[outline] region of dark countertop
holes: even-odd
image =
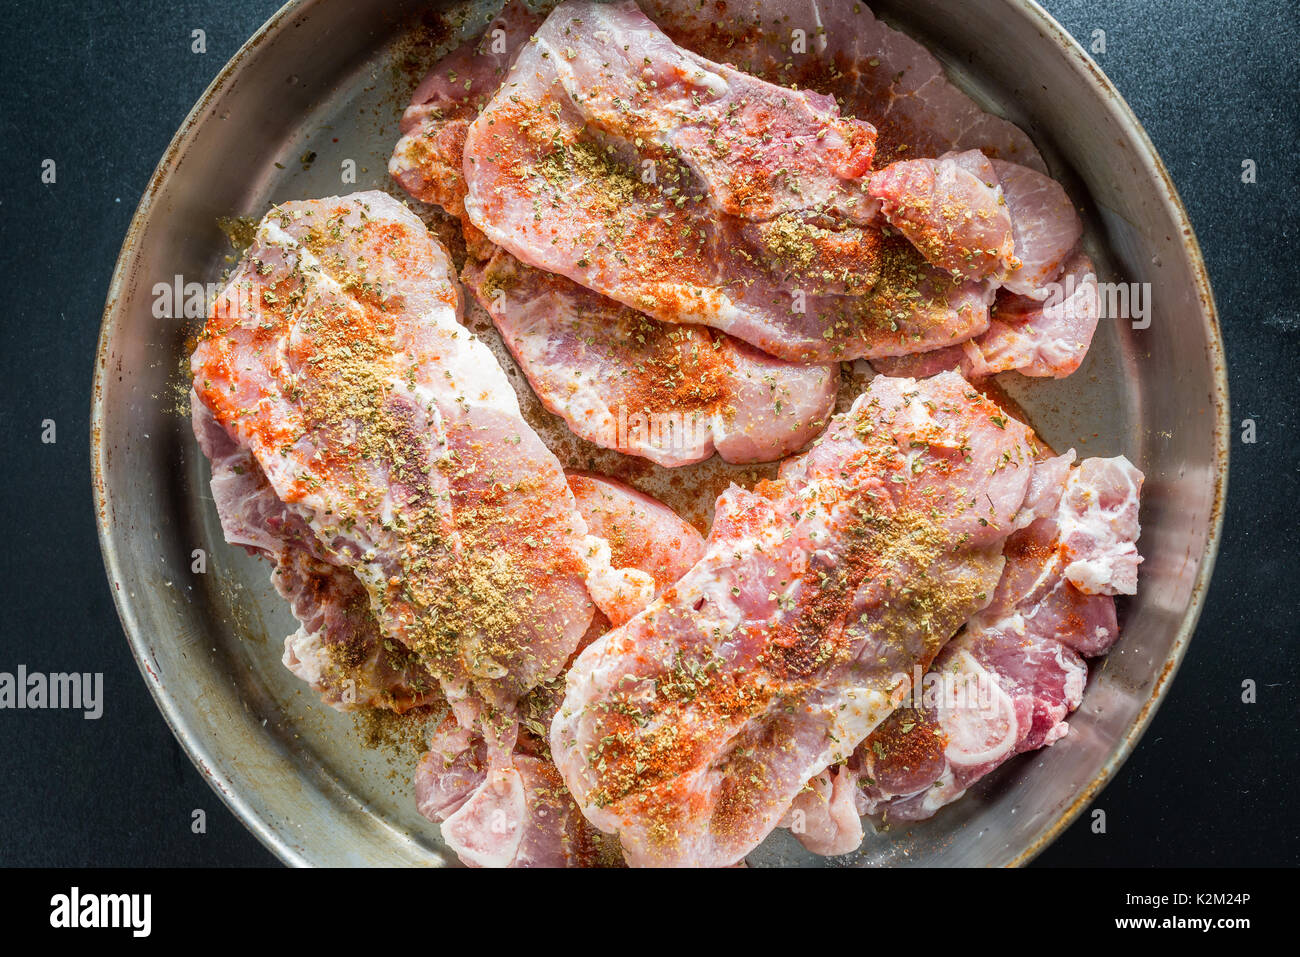
[[[7,593],[0,625],[0,670],[103,671],[108,711],[98,722],[67,712],[0,712],[0,865],[271,865],[275,860],[224,807],[181,751],[152,702],[122,635],[100,561],[89,484],[88,417],[92,363],[105,292],[127,223],[158,159],[188,110],[228,57],[279,5],[273,0],[229,0],[223,5],[155,0],[108,5],[49,0],[7,18],[0,44],[0,260],[5,287],[15,292],[4,318],[0,359],[0,446],[5,458],[3,513],[10,539],[0,561]],[[1235,429],[1225,535],[1206,609],[1184,665],[1140,746],[1096,802],[1107,811],[1108,834],[1092,835],[1086,814],[1037,860],[1039,864],[1222,865],[1300,863],[1300,829],[1293,794],[1298,768],[1295,648],[1300,592],[1294,582],[1300,443],[1296,443],[1300,329],[1300,286],[1289,263],[1297,236],[1300,12],[1294,0],[1249,0],[1225,6],[1139,0],[1048,0],[1046,5],[1085,45],[1094,29],[1106,30],[1107,53],[1096,58],[1142,119],[1180,189],[1205,252],[1226,338]],[[57,189],[40,182],[41,162],[58,160]],[[1246,186],[1239,178],[1244,157],[1256,160],[1259,182]],[[1249,677],[1259,684],[1258,704],[1241,703],[1241,682]],[[190,53],[191,30],[206,30],[208,53]],[[208,811],[207,834],[191,834],[191,811]],[[1240,421],[1254,418],[1259,441],[1240,443]],[[39,440],[44,419],[57,421],[57,443]]]

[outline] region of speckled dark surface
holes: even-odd
[[[50,0],[7,17],[0,39],[0,269],[7,295],[0,336],[0,446],[4,467],[0,670],[103,671],[108,712],[96,722],[68,712],[0,712],[0,865],[273,864],[275,860],[224,808],[183,754],[153,704],[121,634],[99,558],[90,494],[87,432],[92,361],[105,291],[129,219],[158,158],[183,117],[221,65],[278,5],[272,0],[99,4]],[[1085,44],[1097,28],[1106,31],[1106,54],[1095,57],[1143,120],[1183,196],[1206,256],[1226,338],[1235,431],[1226,533],[1202,622],[1173,688],[1138,749],[1096,803],[1107,811],[1108,834],[1093,835],[1084,816],[1037,860],[1040,865],[1115,864],[1142,866],[1300,864],[1296,668],[1300,589],[1296,584],[1300,451],[1296,439],[1300,368],[1300,287],[1294,267],[1299,205],[1300,8],[1294,0],[1239,0],[1230,6],[1170,0],[1047,0],[1047,8]],[[40,164],[48,156],[58,160],[58,185],[41,185]],[[1249,677],[1259,684],[1258,704],[1241,703],[1241,683]],[[206,30],[208,53],[190,53],[190,30]],[[208,810],[207,834],[191,834],[191,811]],[[57,420],[57,443],[39,441],[43,419]],[[1240,422],[1255,419],[1258,442],[1242,444]],[[1254,159],[1259,182],[1241,183],[1241,163]]]

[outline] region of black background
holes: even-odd
[[[97,547],[89,479],[88,417],[93,357],[105,292],[128,221],[160,155],[191,106],[228,57],[278,7],[276,1],[102,3],[50,0],[0,6],[0,291],[0,457],[4,484],[0,565],[0,670],[103,671],[107,712],[98,722],[70,712],[0,711],[0,865],[273,865],[274,859],[224,808],[173,740],[137,672],[113,608]],[[1297,391],[1300,312],[1296,274],[1300,13],[1294,0],[1241,0],[1220,8],[1187,0],[1047,0],[1046,7],[1086,46],[1094,29],[1105,29],[1107,50],[1096,58],[1142,119],[1179,187],[1205,252],[1226,338],[1235,429],[1225,536],[1207,606],[1183,667],[1142,743],[1096,803],[1107,811],[1108,834],[1092,835],[1085,815],[1036,861],[1039,865],[1293,865],[1300,862],[1295,791],[1298,764],[1296,675],[1298,494]],[[48,156],[58,161],[58,185],[41,185],[40,164]],[[208,810],[208,834],[189,832],[194,808]],[[190,53],[190,30],[206,30],[208,53]],[[41,420],[57,420],[57,444],[40,443]],[[1258,704],[1240,703],[1245,677],[1259,684]],[[1257,422],[1257,444],[1239,442],[1244,418]],[[1258,183],[1240,182],[1245,157],[1258,163]]]

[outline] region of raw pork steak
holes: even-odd
[[[874,287],[881,270],[880,233],[871,223],[876,210],[860,179],[869,168],[875,131],[869,124],[842,118],[832,98],[769,84],[676,47],[629,2],[605,5],[576,0],[559,6],[522,49],[501,88],[470,128],[465,146],[466,208],[471,221],[493,241],[530,265],[561,274],[659,320],[710,324],[777,356],[803,362],[909,350],[906,331],[882,322],[860,295]],[[947,330],[919,346],[931,347],[955,341]]]
[[[381,192],[280,205],[263,218],[252,244],[214,308],[192,360],[195,396],[237,445],[250,451],[279,500],[311,529],[324,556],[360,579],[384,636],[409,648],[437,681],[467,728],[488,712],[509,715],[519,697],[558,674],[591,622],[592,606],[585,587],[587,531],[558,462],[523,419],[510,384],[488,350],[458,322],[459,302],[446,254],[409,210]],[[509,748],[510,726],[496,721],[503,751]]]
[[[737,862],[775,828],[808,780],[847,756],[891,711],[890,696],[918,663],[924,669],[955,630],[990,600],[1002,570],[1002,545],[1026,493],[1034,454],[1027,429],[969,387],[959,375],[948,373],[923,382],[879,377],[808,453],[784,463],[778,480],[749,491],[733,486],[721,496],[702,560],[644,611],[586,648],[567,675],[565,700],[551,727],[551,744],[557,765],[587,818],[603,831],[618,832],[629,864],[725,865]]]
[[[488,313],[546,408],[561,417],[576,434],[596,444],[643,457],[667,467],[699,462],[716,452],[730,463],[770,462],[800,449],[824,428],[833,409],[839,382],[838,365],[806,365],[775,359],[735,339],[700,326],[663,323],[595,293],[566,278],[529,267],[500,249],[487,264],[468,264],[462,278]]]

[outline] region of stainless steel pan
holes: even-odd
[[[178,406],[181,364],[198,319],[155,319],[156,284],[217,281],[233,253],[216,220],[239,213],[257,217],[274,201],[386,186],[385,164],[405,101],[432,47],[454,42],[456,17],[410,19],[418,4],[388,0],[299,0],[284,7],[232,59],[185,120],[148,187],[126,238],[109,293],[99,346],[92,409],[93,479],[105,565],[129,642],[162,712],[189,754],[229,806],[269,848],[290,864],[442,864],[449,860],[434,828],[415,813],[408,783],[414,754],[392,755],[363,746],[353,720],[323,707],[278,664],[282,639],[293,625],[267,581],[268,567],[224,545],[207,490],[207,471]],[[1103,666],[1095,667],[1084,702],[1063,742],[1008,764],[959,801],[920,826],[870,835],[855,863],[1017,865],[1037,854],[1090,801],[1133,748],[1173,679],[1197,619],[1218,542],[1227,465],[1227,391],[1213,301],[1195,238],[1173,185],[1138,121],[1098,68],[1054,21],[1028,0],[902,0],[872,3],[876,11],[926,42],[976,98],[1025,126],[1086,211],[1091,246],[1105,278],[1150,283],[1153,312],[1149,329],[1104,320],[1085,366],[1065,382],[1036,382],[1008,375],[1006,386],[1051,445],[1091,454],[1126,454],[1146,472],[1140,592],[1122,608],[1123,638]],[[707,464],[679,488],[652,471],[639,481],[702,520],[726,469]],[[611,460],[575,443],[533,407],[546,435],[571,464],[610,468]],[[756,864],[814,862],[781,832],[750,858]],[[357,184],[341,182],[345,159],[357,166]],[[196,548],[206,553],[206,573],[193,572]]]

